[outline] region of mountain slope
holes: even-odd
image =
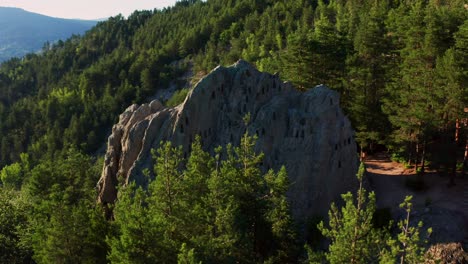
[[[73,34],[82,34],[96,24],[96,21],[92,21],[65,19],[55,18],[29,12],[18,8],[0,7],[0,62],[8,59],[12,57],[20,57],[28,53],[40,51],[46,41],[54,42],[67,39]]]

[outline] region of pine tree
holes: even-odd
[[[28,217],[30,232],[27,236],[34,251],[33,259],[39,263],[70,263],[83,262],[91,263],[104,261],[107,247],[105,240],[108,230],[103,213],[102,208],[95,206],[95,196],[93,189],[95,182],[96,168],[89,157],[71,148],[53,161],[49,160],[44,161],[40,166],[35,167],[32,171],[26,187],[31,198],[30,204],[32,213]],[[54,184],[49,184],[50,180]]]
[[[0,259],[5,263],[10,263],[14,264],[27,263],[31,262],[32,252],[31,244],[27,241],[28,229],[28,220],[27,213],[28,215],[27,205],[21,198],[19,192],[0,187],[0,223],[2,223],[0,226]]]
[[[207,248],[209,251],[205,253],[216,262],[223,262],[234,261],[234,259],[239,259],[237,252],[241,250],[235,247],[240,238],[235,225],[236,216],[239,206],[235,201],[234,196],[231,190],[236,189],[236,183],[234,180],[237,174],[237,170],[232,145],[229,144],[226,148],[227,159],[223,161],[221,160],[222,148],[217,148],[215,158],[215,167],[208,182],[209,191],[207,199],[209,214],[209,224]]]
[[[114,229],[114,234],[106,239],[110,249],[108,259],[112,263],[164,263],[164,259],[168,257],[167,255],[168,249],[163,246],[163,234],[165,225],[161,224],[162,219],[152,214],[148,207],[148,194],[141,187],[137,188],[134,182],[120,189],[118,193],[118,199],[113,209],[114,221],[112,225]]]
[[[264,177],[269,189],[269,208],[266,214],[267,219],[272,228],[273,241],[272,250],[275,254],[268,260],[274,263],[280,263],[293,262],[297,256],[297,249],[296,233],[294,229],[294,222],[292,218],[289,204],[286,195],[290,185],[286,170],[287,169],[283,166],[278,173],[274,173],[271,169]]]
[[[194,249],[188,249],[186,244],[184,242],[181,247],[180,252],[178,255],[178,259],[177,263],[180,264],[199,264],[203,263],[201,261],[197,261],[195,256]]]
[[[153,159],[157,162],[154,167],[155,179],[149,187],[153,198],[155,199],[154,203],[158,210],[164,215],[169,218],[177,215],[180,206],[178,198],[182,191],[181,184],[183,177],[181,172],[182,150],[180,147],[172,147],[171,142],[166,142],[161,145],[157,152],[152,150]]]
[[[182,214],[180,215],[181,223],[180,227],[183,237],[190,238],[190,241],[185,241],[187,247],[191,247],[198,252],[208,255],[211,250],[208,237],[208,230],[211,228],[209,220],[211,216],[209,209],[210,207],[210,201],[208,200],[209,190],[208,183],[213,170],[214,160],[209,153],[203,151],[200,137],[197,136],[191,146],[191,152],[186,165],[183,175],[182,190],[178,199],[182,201],[183,208],[181,208]]]
[[[361,149],[366,148],[372,149],[374,144],[382,143],[385,135],[389,133],[388,129],[389,125],[386,117],[382,112],[382,99],[385,95],[386,73],[388,46],[385,36],[385,29],[384,22],[388,11],[388,7],[385,2],[375,1],[368,12],[361,12],[360,24],[355,35],[354,42],[355,53],[349,56],[347,60],[348,71],[346,81],[346,89],[345,94],[347,98],[345,106],[349,111],[353,125],[357,130],[356,137]]]
[[[329,248],[329,253],[326,253],[326,258],[329,263],[369,263],[376,260],[379,252],[379,239],[380,235],[378,230],[373,229],[372,220],[375,209],[375,195],[372,191],[369,195],[362,185],[365,169],[364,164],[361,163],[357,176],[359,183],[359,188],[355,197],[349,192],[342,195],[345,205],[340,209],[333,203],[329,212],[329,227],[325,227],[325,225],[322,221],[318,226],[323,235],[331,240]]]
[[[417,171],[421,160],[421,175],[424,174],[427,141],[429,137],[437,127],[440,121],[436,111],[440,106],[440,98],[435,85],[436,80],[435,65],[437,54],[436,42],[437,38],[434,34],[439,23],[435,17],[435,8],[427,7],[423,0],[419,0],[411,5],[398,28],[398,35],[402,36],[404,45],[400,51],[401,61],[399,76],[402,82],[390,84],[387,89],[390,99],[386,100],[385,107],[391,122],[397,129],[394,134],[396,142],[408,143],[409,153],[413,153]],[[400,10],[406,10],[403,6]]]
[[[283,78],[290,81],[297,86],[298,89],[303,90],[314,87],[318,84],[315,76],[317,69],[314,64],[314,58],[313,51],[317,49],[317,43],[311,40],[311,34],[303,34],[298,32],[288,35],[287,40],[287,49],[282,53],[281,60],[283,65],[282,74]]]
[[[177,258],[177,252],[181,245],[184,235],[183,228],[184,214],[186,213],[185,200],[181,197],[184,190],[183,186],[182,157],[182,147],[173,147],[169,141],[161,144],[160,148],[156,151],[152,150],[153,158],[156,162],[154,166],[155,180],[149,184],[150,197],[148,199],[148,212],[152,218],[163,230],[162,234],[164,238],[160,242],[165,249],[165,257],[163,258],[165,262],[175,262]]]
[[[402,204],[400,204],[400,208],[404,209],[406,213],[406,217],[397,224],[400,231],[396,238],[389,239],[385,242],[389,248],[383,251],[381,259],[381,263],[394,263],[397,258],[400,264],[409,263],[423,263],[424,261],[426,240],[422,240],[420,230],[424,224],[420,221],[416,227],[410,225],[410,215],[412,207],[412,203],[411,202],[412,196],[407,196]],[[430,227],[426,233],[429,237],[432,231]]]
[[[319,0],[318,6],[316,10],[317,15],[314,23],[313,40],[318,44],[313,51],[315,55],[313,62],[316,70],[315,77],[317,80],[316,84],[324,84],[334,89],[342,91],[342,79],[344,76],[344,71],[346,55],[344,36],[337,30],[336,25],[333,21],[335,20],[335,11],[332,3],[328,5],[324,4],[322,0]]]

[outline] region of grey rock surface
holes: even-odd
[[[157,100],[139,106],[133,105],[126,109],[113,129],[109,138],[104,167],[98,185],[100,203],[113,203],[117,196],[116,186],[120,183],[125,184],[134,181],[140,186],[148,183],[142,172],[145,168],[152,168],[151,148],[158,148],[161,141],[168,140],[183,147],[184,155],[188,155],[190,146],[196,135],[200,135],[205,149],[211,151],[219,145],[223,146],[229,143],[238,144],[246,128],[242,119],[247,113],[251,113],[251,121],[247,128],[249,133],[258,135],[257,150],[265,152],[264,167],[278,169],[285,164],[292,184],[288,193],[295,217],[300,218],[315,215],[326,215],[331,202],[340,200],[340,194],[352,189],[355,185],[358,162],[353,130],[349,121],[340,108],[338,93],[322,85],[316,87],[305,92],[296,91],[291,84],[280,80],[278,76],[260,72],[246,62],[241,60],[229,67],[218,67],[198,82],[181,105],[173,108],[166,108]]]

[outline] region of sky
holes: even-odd
[[[120,13],[126,17],[136,10],[152,10],[155,8],[161,9],[175,4],[176,0],[0,0],[0,6],[21,8],[28,11],[54,17],[80,19],[101,19],[116,15]]]

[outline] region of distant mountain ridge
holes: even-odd
[[[0,62],[7,60],[13,57],[21,57],[28,53],[40,51],[46,41],[53,43],[59,40],[64,40],[75,34],[82,34],[95,25],[98,21],[93,21],[73,19],[68,19],[56,18],[30,12],[24,10],[19,8],[5,7],[0,7]]]

